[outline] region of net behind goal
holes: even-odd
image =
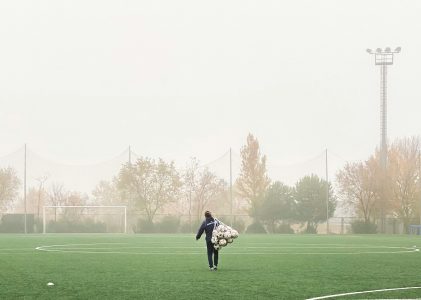
[[[43,206],[43,233],[127,233],[127,206]]]

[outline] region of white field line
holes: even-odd
[[[32,248],[16,248],[4,249],[0,248],[0,252],[3,251],[30,251],[34,249]]]
[[[44,248],[48,248],[57,247],[75,246],[85,246],[102,245],[124,245],[129,243],[91,243],[87,244],[70,244],[52,245],[48,245],[36,247],[35,250],[45,251],[49,251],[48,250]]]
[[[301,243],[283,243],[282,241],[283,248],[292,247],[296,247],[309,248],[309,246],[314,246],[324,248],[334,248],[325,246],[334,246],[348,248],[390,248],[394,247],[399,248],[405,248],[400,246],[379,246],[381,245],[376,246],[365,244],[348,246],[345,244],[323,244],[321,247],[321,243],[317,244],[311,243],[313,244]],[[258,246],[263,245],[272,245],[279,246],[280,243],[251,242],[247,242],[242,244],[248,247],[249,246],[256,245]],[[164,244],[168,244],[168,242],[152,241],[141,241],[142,244],[153,244],[151,245],[159,244],[157,245]],[[185,241],[171,241],[170,244],[185,244]],[[104,244],[129,244],[128,242],[122,243],[115,243],[109,242],[111,243],[101,243]],[[73,245],[93,245],[91,244],[70,244]],[[408,248],[414,248],[412,247],[405,247]],[[200,241],[196,242],[200,244]],[[67,244],[61,246],[67,246]],[[101,244],[100,242],[96,244]],[[60,246],[59,244],[55,246]],[[416,247],[418,246],[413,246]]]
[[[202,254],[199,252],[192,252],[188,253],[184,252],[173,253],[165,252],[145,252],[141,253],[137,252],[119,251],[85,251],[88,250],[109,250],[132,249],[203,249],[206,247],[188,247],[172,246],[152,247],[148,246],[138,247],[117,247],[119,248],[111,247],[104,248],[92,247],[76,247],[79,246],[110,245],[124,245],[128,243],[95,243],[91,244],[66,244],[56,245],[40,246],[35,248],[36,250],[48,252],[84,253],[89,254],[117,254],[152,255],[193,255]],[[416,248],[397,247],[379,246],[371,246],[371,249],[403,249],[400,251],[367,251],[345,252],[285,252],[221,252],[225,255],[348,255],[371,254],[390,254],[409,253],[416,252]],[[255,250],[262,249],[284,249],[282,248],[296,249],[309,248],[300,246],[298,247],[244,247],[240,249],[251,249]],[[341,249],[345,249],[349,248],[354,249],[364,249],[357,247],[338,247]],[[331,249],[331,247],[314,247],[316,248],[327,249]]]
[[[95,247],[66,247],[61,249],[66,250],[110,250],[115,249],[119,250],[124,249],[155,249],[159,248],[166,249],[200,249],[207,248],[204,246],[161,246],[157,247],[151,246],[132,246],[128,247],[107,247],[103,248]],[[251,247],[243,247],[239,248],[238,246],[234,249],[238,248],[242,250],[247,249],[399,249],[415,251],[415,248],[403,247],[363,247],[365,248],[357,247],[264,247],[266,246],[260,247],[255,246]],[[52,246],[42,246],[37,248],[43,248],[50,247]],[[39,250],[44,250],[42,249],[36,249]]]
[[[54,250],[43,250],[47,252],[68,253],[91,254],[119,254],[142,255],[164,255],[168,256],[177,255],[203,255],[203,252],[180,252],[176,253],[172,252],[173,253],[167,252],[146,252],[142,253],[138,252],[109,251],[105,252],[85,251],[76,251]],[[233,253],[235,252],[227,253],[222,254],[225,255],[347,255],[370,254],[394,254],[409,253],[412,251],[408,251],[404,252],[381,252],[359,253],[262,253],[254,252],[244,253],[246,252],[240,253]]]
[[[6,255],[27,255],[31,252],[2,252],[4,253],[0,253],[1,256]]]
[[[343,293],[339,294],[329,295],[319,297],[309,298],[305,300],[319,300],[332,298],[341,297],[347,296],[364,294],[375,293],[383,292],[396,291],[406,290],[417,289],[421,289],[421,287],[406,287],[402,288],[394,288],[384,289],[372,290],[355,292]]]
[[[178,246],[165,246],[159,247],[146,246],[142,247],[110,247],[106,248],[86,247],[77,248],[71,247],[61,248],[57,249],[61,251],[76,250],[114,250],[135,249],[206,249],[206,247],[200,247],[194,246],[196,247]],[[44,249],[36,249],[39,250],[46,250]]]

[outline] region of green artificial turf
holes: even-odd
[[[420,236],[395,236],[373,235],[362,236],[286,235],[242,235],[231,244],[220,251],[219,271],[213,272],[208,270],[204,238],[196,242],[193,235],[95,235],[48,234],[44,235],[0,235],[0,299],[220,299],[305,299],[327,295],[371,290],[421,286],[421,252],[415,251],[413,246],[421,247]],[[421,289],[411,289],[333,298],[328,299],[390,299],[421,298]],[[47,287],[48,282],[54,282],[54,287]]]

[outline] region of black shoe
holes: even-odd
[[[215,271],[217,271],[217,266],[214,266],[213,269]]]

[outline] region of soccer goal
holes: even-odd
[[[60,205],[56,206],[43,206],[43,233],[123,233],[127,233],[127,206],[73,206]]]

